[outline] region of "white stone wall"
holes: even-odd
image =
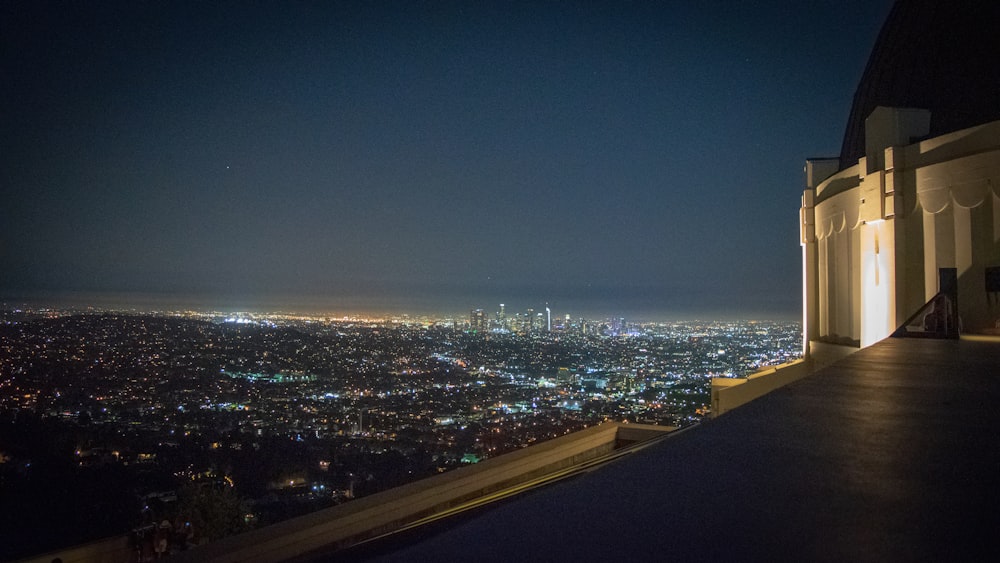
[[[902,146],[876,147],[886,139],[897,141],[917,133],[926,122],[919,111],[880,108],[867,123],[868,127],[900,127],[900,131],[873,130],[871,149],[882,153],[861,158],[858,165],[837,173],[814,187],[814,208],[810,210],[803,206],[803,216],[809,214],[814,224],[803,230],[804,314],[809,340],[856,340],[864,347],[884,338],[938,292],[938,268],[956,268],[959,276],[959,312],[965,330],[980,331],[1000,323],[1000,305],[991,301],[985,293],[985,268],[1000,265],[1000,121]]]

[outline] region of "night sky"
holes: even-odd
[[[0,0],[0,299],[8,304],[73,298],[83,304],[178,304],[222,308],[312,309],[331,312],[459,312],[507,304],[508,313],[550,303],[555,315],[627,315],[638,318],[795,317],[801,304],[797,211],[806,157],[837,156],[855,88],[890,1],[812,2],[373,2],[321,3],[45,2]]]

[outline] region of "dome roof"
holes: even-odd
[[[931,111],[930,137],[1000,119],[1000,2],[976,0],[935,1],[931,0],[897,0],[880,32],[855,95],[840,154],[840,169],[854,165],[865,153],[864,121],[877,106],[926,109]]]

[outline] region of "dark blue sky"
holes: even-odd
[[[231,306],[315,305],[327,310],[461,311],[505,302],[514,311],[548,302],[558,314],[627,314],[649,318],[676,316],[793,316],[799,306],[798,200],[805,157],[838,154],[853,92],[890,2],[500,2],[202,3],[39,3],[2,0],[0,16],[2,202],[0,206],[0,297],[9,302],[58,294],[121,295]]]

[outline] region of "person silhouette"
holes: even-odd
[[[932,300],[931,309],[923,318],[924,332],[943,333],[949,333],[951,314],[951,307],[950,300],[944,295],[938,295]]]

